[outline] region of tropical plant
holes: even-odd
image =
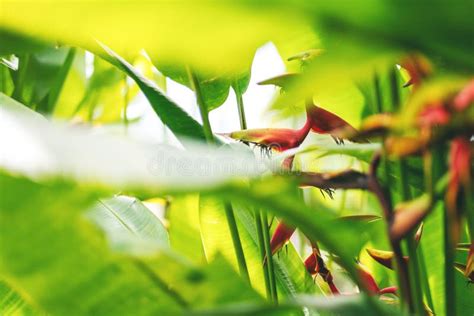
[[[26,1],[0,0],[0,315],[474,315],[474,196],[473,192],[474,78],[472,3],[462,0],[425,2],[384,0],[259,2],[178,1]],[[248,88],[264,90],[263,84],[276,88],[269,110],[276,126],[248,128],[249,110],[259,99],[244,103]],[[286,72],[253,84],[251,71],[255,52],[271,41],[285,64]],[[239,130],[213,131],[216,111],[228,100],[235,103]],[[168,94],[170,83],[193,93],[195,109],[189,109]],[[159,117],[159,134],[142,137],[132,132],[151,115]],[[135,104],[149,105],[152,112],[136,115]]]

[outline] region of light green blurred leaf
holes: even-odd
[[[169,223],[169,230],[170,242],[172,249],[178,252],[189,259],[195,262],[206,262],[202,243],[199,220],[199,196],[196,194],[191,194],[187,195],[173,197],[167,210],[167,216]]]
[[[329,297],[317,297],[306,295],[300,295],[295,298],[279,303],[279,305],[269,306],[253,304],[234,304],[234,306],[229,306],[225,308],[205,310],[206,311],[193,313],[190,315],[266,315],[276,316],[279,315],[317,315],[332,316],[341,315],[348,316],[371,315],[375,316],[388,315],[401,315],[394,307],[379,302],[372,298],[362,295],[341,295]]]
[[[39,312],[36,308],[32,307],[23,297],[4,280],[0,280],[0,314],[7,316],[22,315],[26,316],[31,315],[43,315],[44,313]]]
[[[131,314],[136,313],[143,314],[178,311],[182,308],[169,296],[159,288],[128,259],[119,257],[111,252],[103,235],[93,224],[80,214],[95,198],[95,194],[75,189],[70,183],[60,182],[52,182],[43,186],[25,179],[10,177],[2,173],[0,180],[2,191],[5,195],[0,202],[0,232],[1,248],[0,273],[6,277],[13,286],[29,296],[34,304],[48,313],[57,314],[68,314],[72,309],[77,314],[111,314],[118,313]]]
[[[28,4],[21,2],[3,0],[0,27],[48,41],[57,41],[94,50],[94,39],[101,41],[127,58],[144,48],[154,60],[155,56],[170,63],[188,64],[199,70],[211,70],[215,72],[232,73],[245,69],[257,48],[269,41],[290,42],[302,34],[311,33],[310,22],[296,7],[282,5],[278,3],[262,3],[257,5],[249,2],[182,1],[170,3],[139,1],[129,1],[117,3],[101,0],[91,4],[79,2],[48,0]]]
[[[106,232],[110,241],[112,242],[112,246],[120,249],[129,247],[131,248],[139,242],[146,242],[163,248],[169,246],[169,237],[166,229],[159,218],[148,209],[142,202],[135,198],[124,196],[116,196],[109,199],[100,199],[97,203],[93,205],[89,211],[88,216]],[[126,244],[131,241],[130,245]]]

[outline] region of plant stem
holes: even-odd
[[[263,233],[261,212],[258,208],[255,211],[255,223],[257,231],[257,237],[261,256],[265,285],[267,298],[272,301],[272,292],[271,288],[269,272],[268,265],[263,263],[266,257],[265,255],[266,251],[265,245],[265,241]]]
[[[382,152],[380,152],[374,156],[371,164],[369,173],[371,190],[377,197],[384,213],[384,217],[388,226],[388,233],[395,260],[394,265],[398,281],[400,296],[400,301],[402,306],[408,306],[409,312],[413,311],[410,292],[408,271],[404,260],[402,250],[399,242],[394,242],[390,236],[390,228],[393,218],[393,209],[391,195],[380,184],[377,177],[377,169],[380,163],[382,156]],[[376,110],[381,114],[383,112],[382,95],[380,79],[377,73],[374,73],[373,83],[374,85]],[[384,156],[384,179],[387,184],[388,181],[389,171],[388,160]]]
[[[445,204],[443,202],[444,222],[444,244],[445,264],[444,268],[445,284],[445,300],[446,304],[445,309],[445,314],[449,316],[456,315],[456,299],[455,282],[454,259],[454,253],[455,245],[453,244],[451,226],[452,228],[452,218]],[[433,200],[435,196],[436,191],[435,186],[438,181],[445,173],[447,168],[446,163],[446,148],[442,145],[438,145],[431,150],[431,186],[430,191],[433,195]]]
[[[264,234],[264,230],[268,230],[267,225],[263,225],[262,217],[260,209],[255,209],[255,222],[257,231],[257,235],[261,256],[263,273],[264,277],[267,298],[270,300],[273,300],[272,289],[270,278],[270,274],[269,265],[263,264],[266,257],[266,251]],[[247,129],[247,126],[243,101],[242,94],[240,90],[236,81],[233,86],[234,92],[235,92],[238,110],[240,126],[242,130]],[[273,281],[275,278],[274,273],[272,277]]]
[[[414,304],[414,312],[420,315],[424,313],[423,296],[420,281],[420,273],[418,256],[414,237],[415,231],[411,231],[405,239],[407,247],[409,259],[408,264],[409,275],[411,276],[409,280],[410,290]],[[396,162],[398,169],[398,178],[399,188],[401,195],[401,201],[407,201],[413,198],[412,197],[408,183],[407,178],[406,162],[402,159],[398,159]],[[393,66],[389,74],[389,78],[391,90],[391,112],[394,112],[398,110],[400,102],[400,85],[397,74],[398,70]]]
[[[248,129],[247,128],[246,119],[245,114],[243,100],[242,94],[238,88],[234,88],[234,91],[236,95],[236,98],[239,116],[240,126],[242,130]],[[235,83],[234,87],[238,87],[238,85],[239,84]]]
[[[188,73],[191,84],[196,95],[197,102],[202,120],[204,133],[207,141],[210,144],[215,144],[215,140],[212,131],[209,119],[209,114],[204,100],[202,94],[202,92],[199,81],[195,73],[188,68]]]
[[[268,221],[267,213],[266,211],[262,211],[261,219],[261,223],[263,227],[263,232],[265,247],[265,255],[266,255],[269,274],[271,293],[272,297],[272,301],[276,304],[278,303],[276,280],[274,270],[274,266],[271,248],[270,245],[270,237]]]
[[[240,241],[238,229],[237,224],[232,206],[230,202],[224,202],[224,206],[228,225],[233,243],[241,276],[245,278],[248,283],[250,283],[250,279],[242,246]]]
[[[229,229],[231,235],[239,269],[242,277],[250,283],[250,279],[243,249],[240,239],[237,224],[231,203],[225,200],[224,205],[225,211]],[[197,101],[202,119],[204,132],[208,144],[215,144],[215,140],[209,120],[208,111],[206,105],[202,96],[202,92],[199,81],[195,73],[188,67],[188,74],[194,90],[196,94]]]
[[[426,269],[426,263],[424,258],[423,249],[421,242],[418,246],[418,254],[419,262],[420,274],[420,278],[422,282],[422,285],[425,298],[430,309],[435,313],[434,309],[434,305],[428,280],[428,275]]]

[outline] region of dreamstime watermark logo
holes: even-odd
[[[254,176],[261,175],[268,172],[276,174],[284,174],[290,171],[282,166],[284,162],[272,159],[272,152],[278,151],[278,144],[271,146],[255,148],[256,152],[255,156],[243,154],[240,152],[233,153],[230,151],[210,151],[197,154],[191,154],[191,152],[181,151],[158,150],[148,158],[148,169],[154,176],[169,177],[204,177],[227,176],[231,177]]]

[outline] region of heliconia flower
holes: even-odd
[[[443,125],[448,123],[451,117],[451,115],[447,109],[444,106],[442,102],[438,102],[427,106],[418,114],[418,124],[422,127],[432,127],[436,125]]]
[[[471,80],[456,96],[454,99],[453,105],[456,110],[460,111],[466,109],[470,104],[474,103],[474,80]]]
[[[392,261],[394,257],[394,253],[391,251],[386,251],[375,249],[366,249],[367,253],[376,261],[389,269],[393,269],[393,266]],[[404,259],[407,263],[409,259],[407,256],[404,256]]]
[[[398,204],[395,209],[394,217],[390,227],[390,238],[395,241],[398,241],[405,237],[407,233],[411,231],[418,225],[419,225],[424,218],[430,211],[432,206],[432,199],[428,194],[424,194],[424,195],[412,200]]]
[[[307,121],[310,122],[312,131],[319,134],[328,134],[332,136],[338,144],[343,142],[344,137],[337,136],[338,130],[344,130],[344,132],[353,135],[358,131],[346,121],[337,115],[314,104],[313,104],[312,100],[306,104]],[[282,91],[286,90],[289,87],[301,76],[301,74],[295,73],[287,73],[263,81],[258,83],[260,85],[275,85],[281,87]],[[367,143],[366,139],[348,139],[355,142],[360,142]]]
[[[368,249],[370,248],[366,249],[367,253],[376,261],[382,265],[390,269],[393,269],[393,264],[392,264],[394,256],[394,252],[392,251],[387,251],[375,249]],[[418,229],[413,238],[416,244],[417,247],[420,241],[423,229],[423,224],[422,222]],[[408,256],[404,256],[403,258],[405,262],[408,262],[409,258]]]
[[[396,294],[396,293],[398,290],[396,286],[391,286],[389,287],[384,288],[380,290],[379,289],[378,295],[391,294],[397,295]]]
[[[310,121],[312,131],[319,134],[329,134],[335,139],[336,143],[343,143],[343,139],[339,136],[338,131],[341,130],[350,135],[354,135],[357,134],[357,130],[351,125],[346,121],[337,115],[318,106],[313,104],[307,104],[306,108],[307,116],[308,121]],[[356,139],[349,139],[356,142],[368,142],[366,141],[360,141]]]
[[[280,221],[275,230],[272,237],[270,242],[270,246],[272,254],[274,254],[284,246],[289,240],[293,234],[296,228],[289,226],[282,221]]]
[[[259,145],[279,151],[283,151],[297,147],[303,142],[310,130],[310,125],[308,120],[301,129],[272,128],[258,129],[251,129],[238,131],[227,134],[231,138],[245,142]]]
[[[428,135],[424,136],[424,134],[417,136],[391,136],[387,137],[384,143],[385,148],[388,154],[393,156],[402,157],[412,155],[420,154],[427,148],[429,139]]]
[[[331,273],[326,266],[324,261],[316,244],[313,244],[313,250],[311,254],[307,258],[304,263],[307,271],[312,275],[319,274],[322,278],[328,285],[330,289],[332,294],[341,294],[337,288],[334,283],[332,274]]]
[[[357,263],[357,269],[359,276],[360,280],[362,281],[367,291],[372,294],[378,294],[380,290],[374,278],[370,272],[366,267],[359,263]]]
[[[446,199],[446,204],[449,211],[454,220],[453,235],[453,242],[458,240],[460,225],[460,218],[457,205],[458,196],[463,186],[466,191],[470,186],[471,176],[471,168],[470,164],[471,158],[471,143],[466,137],[456,137],[451,143],[451,148],[449,158],[449,181],[445,199]]]
[[[423,79],[429,76],[433,71],[432,67],[429,61],[424,56],[417,54],[412,55],[408,56],[403,59],[400,64],[408,73],[410,77],[409,81],[402,86],[407,87],[412,85],[415,87],[419,86]]]

